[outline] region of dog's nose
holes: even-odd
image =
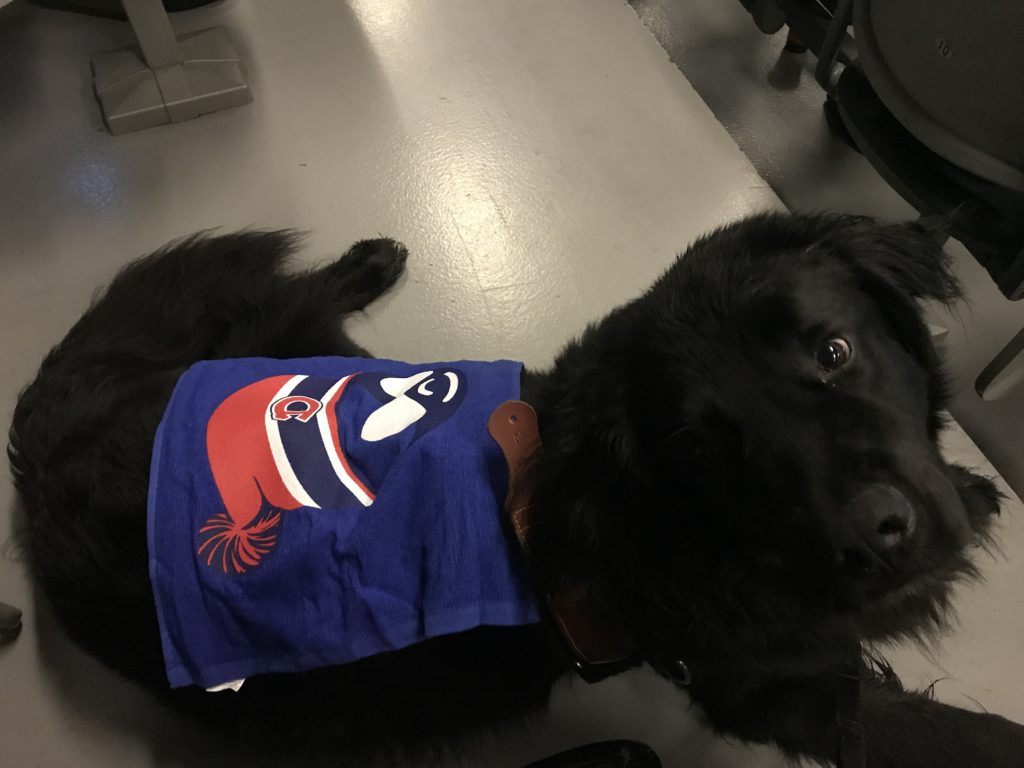
[[[912,505],[907,497],[894,486],[882,484],[873,484],[860,491],[849,503],[846,508],[847,518],[853,526],[862,542],[877,553],[891,552],[911,537],[916,526],[916,514]]]

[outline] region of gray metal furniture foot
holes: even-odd
[[[96,55],[93,59],[94,88],[108,128],[112,134],[121,134],[197,117],[203,114],[243,105],[252,101],[252,93],[246,82],[239,58],[225,28],[218,27],[175,37],[161,0],[122,0],[125,10],[139,43],[139,49],[124,49]]]

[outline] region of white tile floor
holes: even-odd
[[[231,0],[173,18],[179,33],[225,23],[245,59],[256,98],[251,106],[116,139],[106,135],[90,91],[89,56],[132,42],[123,24],[34,8],[16,0],[0,8],[0,414],[9,415],[19,389],[101,286],[126,260],[201,227],[291,226],[310,230],[305,261],[337,253],[357,238],[383,232],[406,241],[413,255],[407,279],[353,329],[359,340],[381,355],[409,359],[509,356],[544,365],[571,334],[647,284],[689,240],[712,226],[780,203],[628,6],[618,0],[295,0]],[[0,548],[0,599],[26,607],[26,630],[16,643],[0,650],[0,764],[15,766],[203,765],[213,762],[196,734],[70,646],[31,591],[15,547]],[[567,685],[558,692],[549,718],[471,755],[466,764],[511,768],[561,748],[597,738],[634,737],[652,744],[671,767],[782,766],[773,751],[730,746],[708,735],[686,711],[686,701],[646,673],[595,686]],[[1019,504],[1006,515],[1007,557],[986,566],[991,582],[961,599],[964,626],[930,662],[913,651],[899,653],[901,671],[918,684],[949,674],[938,695],[964,705],[966,696],[1023,721],[1024,705],[1008,666],[1024,638],[1018,591],[1024,560],[1024,532]],[[0,537],[6,540],[15,506],[5,464],[0,481]],[[987,466],[963,434],[955,431],[950,449],[978,466]]]

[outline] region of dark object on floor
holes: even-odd
[[[33,4],[51,9],[71,12],[125,21],[127,18],[120,0],[28,0]],[[185,11],[211,4],[218,0],[163,0],[163,7],[169,12]]]
[[[796,54],[798,55],[804,53],[809,49],[791,30],[787,35],[787,39],[784,48],[785,52]]]
[[[21,610],[6,603],[0,602],[0,644],[8,642],[14,639],[20,633],[22,626],[22,614]]]
[[[530,764],[524,768],[661,768],[662,764],[654,750],[647,746],[637,742],[620,740],[596,743],[578,747]]]
[[[860,149],[857,145],[855,140],[844,122],[836,99],[832,96],[828,95],[823,104],[823,110],[827,123],[832,134],[838,137],[852,149],[859,153]]]
[[[766,34],[772,34],[778,31],[785,23],[785,17],[774,0],[741,0],[741,2],[750,13],[758,28]]]
[[[894,189],[924,214],[941,216],[951,223],[951,234],[965,244],[1009,299],[1024,298],[1024,134],[1024,73],[1018,45],[1024,37],[1024,3],[953,0],[919,3],[861,0],[762,0],[753,8],[749,0],[742,0],[761,30],[764,16],[780,14],[790,28],[789,40],[808,47],[819,58],[816,76],[834,102],[825,105],[829,123],[843,139],[861,151]]]
[[[870,768],[1019,768],[1024,728],[995,715],[958,709],[894,686],[856,656],[863,642],[937,634],[946,624],[953,585],[975,573],[970,557],[987,540],[1000,497],[991,481],[943,460],[938,447],[947,395],[941,365],[916,299],[954,302],[960,293],[935,233],[918,224],[884,226],[860,217],[762,215],[736,223],[699,240],[643,295],[610,313],[565,347],[549,370],[524,372],[521,396],[537,414],[543,452],[517,475],[513,498],[525,492],[532,509],[522,542],[539,599],[560,608],[570,601],[624,632],[641,659],[689,695],[716,731],[732,738],[777,745],[789,754],[833,761],[843,744],[862,745]],[[296,239],[285,232],[189,238],[127,267],[46,359],[15,407],[10,444],[11,468],[25,507],[25,543],[33,576],[71,638],[100,661],[231,741],[232,751],[256,751],[304,765],[368,764],[371,755],[422,765],[444,749],[542,710],[556,681],[575,672],[574,661],[551,621],[516,627],[482,626],[348,664],[288,675],[254,675],[237,693],[210,694],[191,688],[169,691],[149,575],[146,503],[154,432],[181,372],[199,360],[229,357],[367,356],[338,326],[393,286],[404,266],[405,250],[389,240],[366,241],[323,269],[291,275],[281,268]],[[519,546],[509,524],[508,547]]]

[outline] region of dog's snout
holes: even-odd
[[[896,549],[913,535],[916,525],[916,515],[913,505],[903,493],[891,485],[875,484],[860,491],[846,507],[847,518],[856,531],[859,539],[868,547],[877,553],[887,553]]]

